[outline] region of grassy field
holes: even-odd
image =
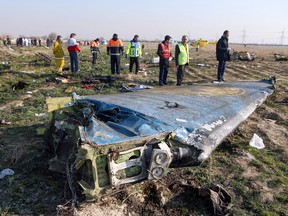
[[[224,78],[230,81],[237,80],[257,80],[271,76],[277,76],[277,87],[274,94],[245,121],[234,133],[230,135],[205,163],[198,167],[171,169],[167,177],[157,182],[149,181],[126,187],[118,193],[103,198],[96,203],[87,204],[83,203],[79,204],[78,215],[93,215],[97,212],[108,215],[140,215],[212,215],[211,211],[207,207],[206,201],[202,199],[191,189],[212,183],[222,185],[232,197],[232,204],[228,214],[235,215],[288,215],[288,111],[288,63],[274,60],[273,53],[288,54],[287,47],[251,46],[232,45],[230,46],[236,51],[248,51],[256,55],[256,59],[250,62],[242,61],[234,61],[228,62]],[[14,175],[0,179],[0,215],[37,215],[41,214],[50,215],[70,215],[69,211],[64,207],[69,205],[71,198],[66,180],[66,176],[48,171],[48,160],[52,157],[45,149],[43,136],[37,134],[37,129],[45,127],[48,123],[47,110],[45,102],[46,98],[53,97],[69,96],[68,89],[72,87],[78,95],[105,94],[118,93],[122,86],[130,83],[150,85],[158,88],[158,65],[150,64],[151,58],[156,57],[157,43],[146,43],[141,65],[143,73],[136,74],[130,74],[127,66],[128,60],[121,58],[122,71],[116,82],[95,84],[93,89],[84,89],[81,81],[98,76],[111,75],[109,62],[109,58],[106,54],[106,47],[101,47],[101,52],[96,66],[92,66],[89,47],[81,47],[82,51],[79,56],[80,62],[80,73],[75,76],[68,75],[67,81],[56,74],[56,69],[52,60],[51,65],[47,65],[34,54],[41,52],[52,56],[52,49],[44,47],[12,47],[13,51],[0,45],[0,63],[8,61],[12,68],[0,69],[0,171],[6,168],[10,168],[15,171]],[[208,83],[216,79],[217,63],[215,59],[215,46],[209,45],[197,52],[192,47],[190,53],[192,59],[184,78],[184,85],[196,83]],[[249,142],[255,132],[264,140],[265,150],[258,150],[249,146]],[[176,85],[176,67],[172,62],[168,77],[169,85]],[[159,193],[163,197],[169,198],[169,202],[162,206],[159,200]],[[19,81],[26,83],[25,88],[13,89]],[[66,51],[65,66],[69,66],[69,59]]]

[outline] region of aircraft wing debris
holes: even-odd
[[[59,98],[54,101],[50,98],[48,104],[48,110],[51,103],[54,108],[52,120],[46,134],[47,145],[56,156],[50,161],[50,169],[61,172],[65,172],[67,164],[74,170],[78,183],[82,188],[87,199],[92,199],[114,186],[141,181],[145,179],[159,179],[163,177],[169,167],[178,167],[198,165],[207,159],[219,144],[260,106],[273,91],[272,86],[276,80],[268,79],[259,81],[250,81],[228,82],[220,84],[198,84],[190,86],[156,88],[146,90],[110,95],[97,95],[80,97],[73,94],[74,99],[67,106],[67,98],[62,103]]]

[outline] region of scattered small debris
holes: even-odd
[[[151,61],[152,64],[155,64],[159,63],[160,59],[159,61],[159,57],[154,57],[156,58],[152,58]]]
[[[217,184],[210,184],[212,185],[207,185],[200,188],[198,188],[198,192],[199,196],[204,197],[210,202],[210,208],[214,210],[213,211],[214,215],[225,215],[225,212],[226,214],[228,209],[229,211],[231,201],[231,197],[225,189],[221,186]]]
[[[0,179],[3,179],[5,176],[10,175],[14,175],[15,172],[11,169],[8,168],[3,170],[0,172]]]
[[[117,79],[121,77],[106,76],[97,76],[94,78],[100,81],[100,82],[109,83],[113,82]]]
[[[255,54],[247,52],[248,51],[241,51],[239,52],[234,52],[229,55],[231,61],[234,60],[248,61],[252,61],[256,58]]]
[[[35,112],[35,116],[39,117],[43,117],[47,116],[47,113],[38,113],[40,114],[36,113]]]
[[[263,142],[262,138],[261,138],[256,134],[254,132],[254,134],[251,140],[250,139],[249,145],[258,149],[262,149],[266,147],[265,146]]]
[[[29,85],[30,84],[22,81],[17,82],[19,83],[13,84],[12,83],[12,87],[11,85],[13,91],[20,89],[24,89],[25,87]]]
[[[0,67],[0,71],[3,70],[10,69],[11,67],[9,63],[10,62],[5,61],[3,62],[1,62]]]
[[[274,56],[276,61],[288,61],[288,55],[283,55],[275,53]]]
[[[3,125],[11,125],[11,122],[6,122],[6,120],[5,119],[1,119],[0,124]]]
[[[92,85],[83,85],[82,88],[85,89],[94,89],[94,86]]]
[[[255,54],[251,53],[251,54],[248,52],[239,52],[238,55],[238,59],[244,61],[253,61],[255,58]]]
[[[73,83],[76,81],[71,81],[68,79],[64,77],[60,76],[61,77],[54,77],[46,78],[46,82],[51,82],[56,84],[63,83]]]
[[[59,84],[60,82],[60,80],[58,80],[54,77],[49,77],[48,79],[47,77],[45,81],[48,83],[52,83]]]
[[[71,93],[77,90],[77,87],[73,86],[68,87],[65,91],[67,93]]]
[[[67,78],[61,77],[57,77],[54,79],[58,80],[63,83],[69,83],[70,82]]]
[[[138,85],[133,83],[129,83],[127,84],[122,84],[122,87],[120,89],[121,92],[127,92],[140,90],[147,89],[151,89],[154,87],[143,85]]]
[[[45,66],[46,65],[50,65],[52,60],[52,57],[44,53],[39,52],[35,54],[40,60],[44,61]]]
[[[99,84],[102,82],[98,79],[92,78],[86,78],[80,82],[83,84],[91,84],[91,83],[95,84]]]

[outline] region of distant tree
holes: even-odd
[[[51,32],[48,36],[49,39],[56,40],[57,36],[57,33],[53,32]]]

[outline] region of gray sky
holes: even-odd
[[[138,34],[141,39],[146,39],[150,40],[161,39],[167,34],[171,35],[175,40],[180,40],[182,35],[187,34],[190,39],[197,39],[201,38],[209,40],[217,40],[227,28],[230,32],[230,42],[261,43],[281,43],[288,44],[288,0],[243,0],[239,1],[233,0],[182,0],[177,1],[171,0],[145,0],[141,1],[121,0],[110,0],[106,1],[88,0],[77,1],[73,0],[68,1],[54,0],[45,1],[37,0],[12,0],[8,1],[0,0],[1,9],[0,18],[0,35],[9,34],[15,37],[20,35],[31,36],[43,36],[53,32],[66,37],[73,32],[77,33],[77,38],[82,39],[94,39],[102,36],[107,39],[111,38],[113,33],[117,33],[121,39],[132,39],[133,35]]]

